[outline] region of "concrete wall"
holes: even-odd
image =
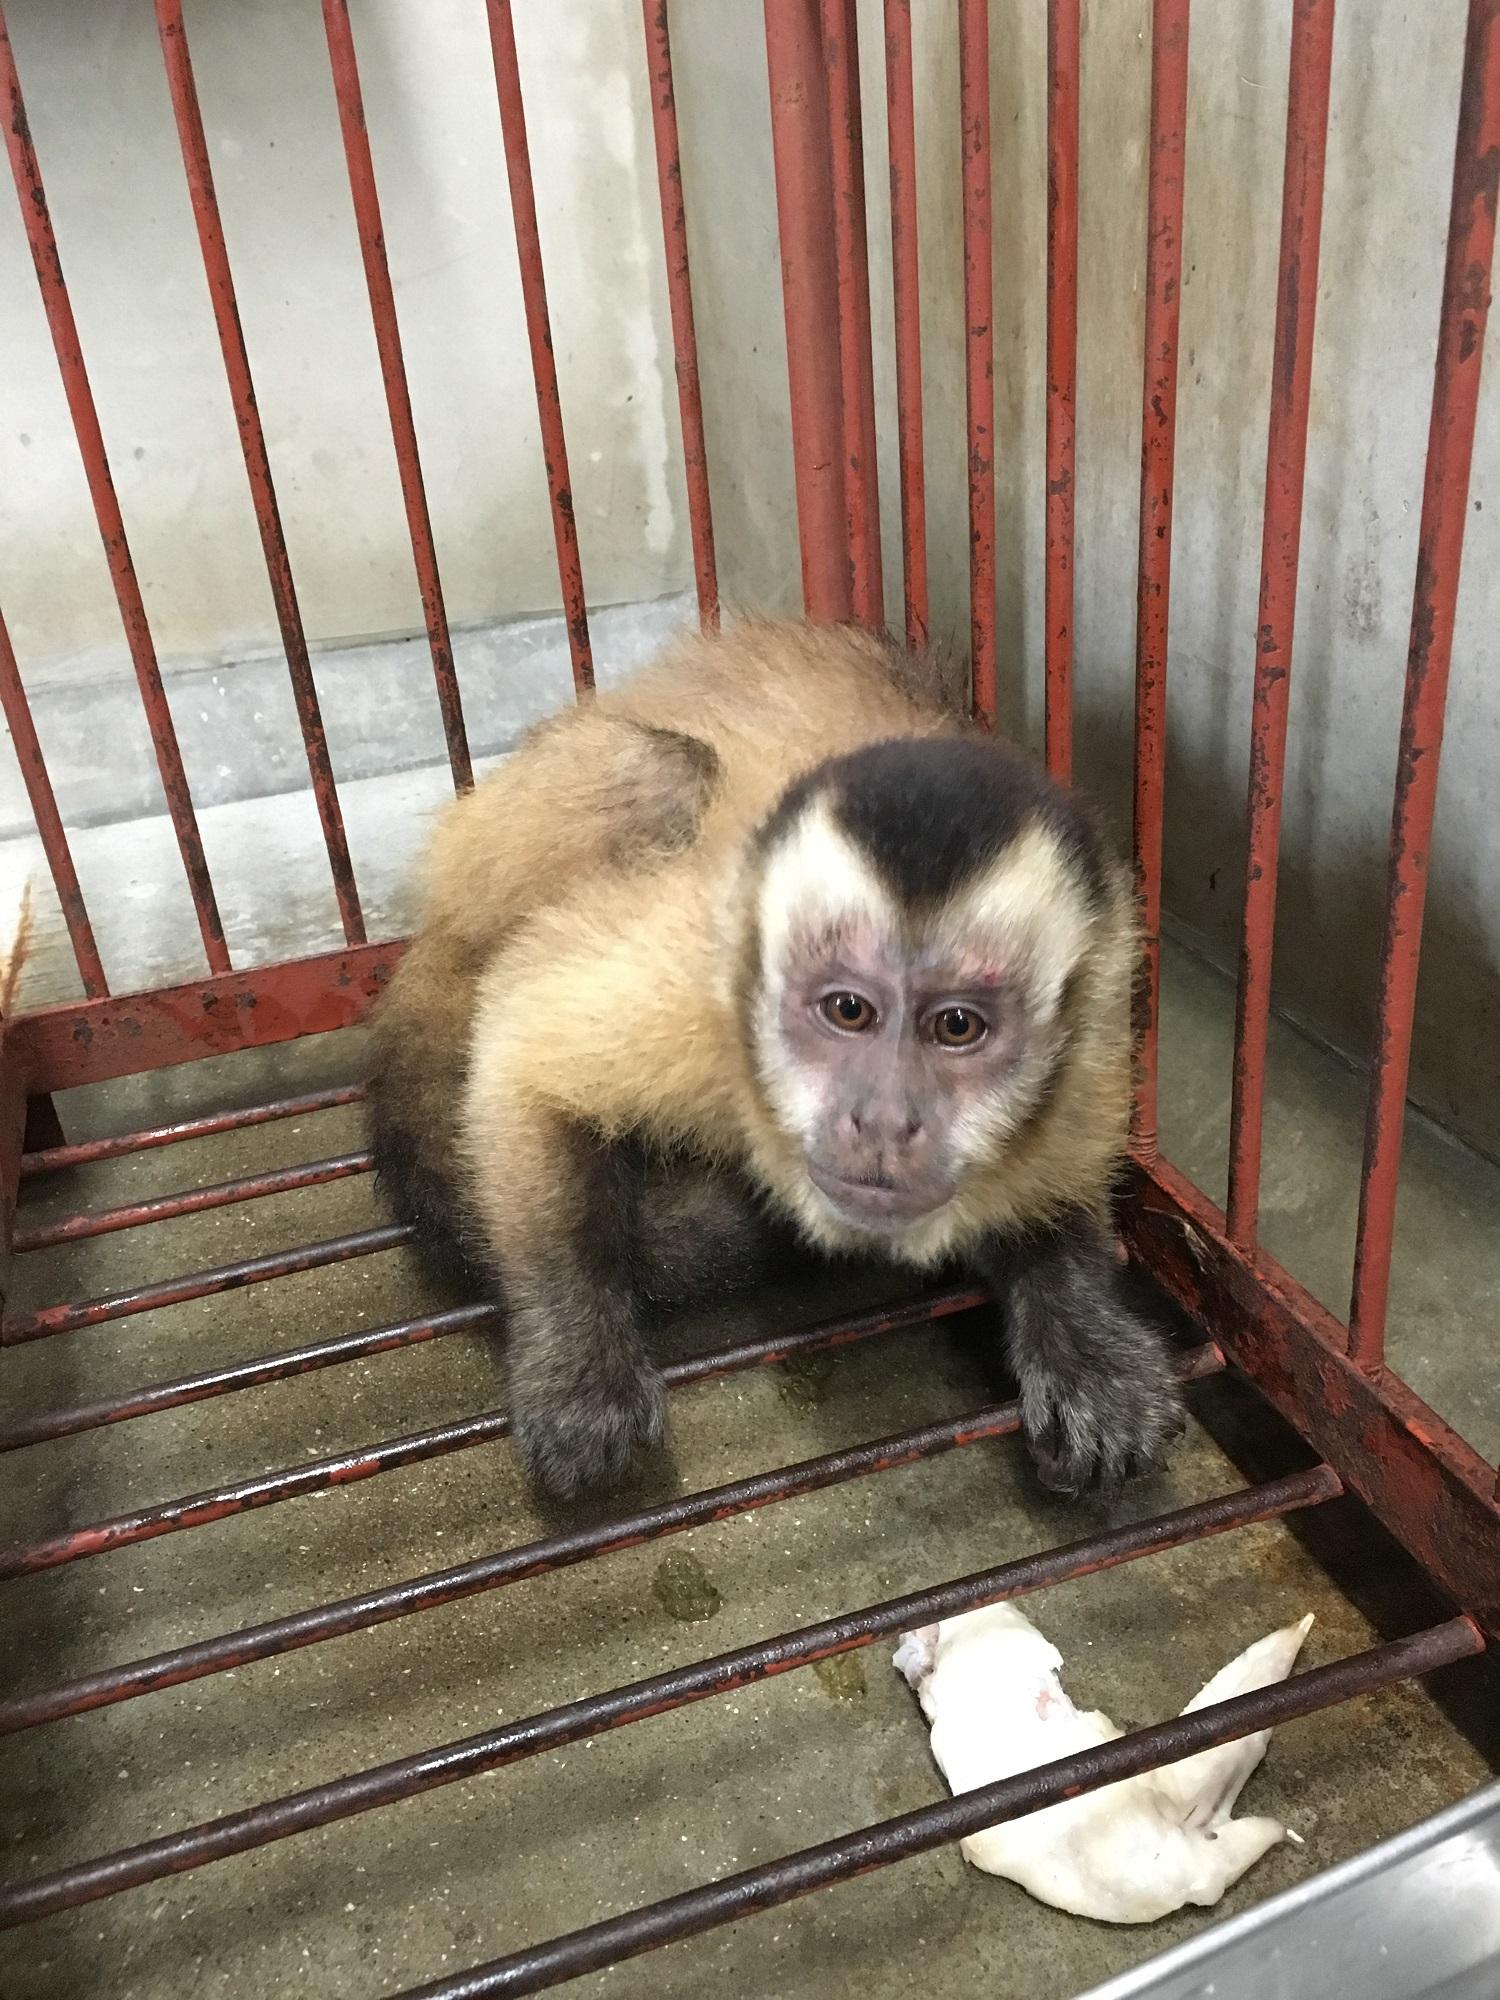
[[[1277,1000],[1360,1058],[1367,1049],[1465,9],[1462,0],[1343,0],[1339,15],[1285,823]],[[146,0],[11,0],[11,24],[126,511],[164,653],[221,659],[275,640]],[[1199,0],[1193,26],[1168,789],[1167,899],[1175,922],[1229,963],[1238,919],[1290,0]],[[298,0],[220,0],[188,10],[228,233],[309,629],[323,643],[413,629],[417,610],[316,9]],[[556,592],[483,22],[479,0],[355,0],[356,32],[445,579],[455,620],[478,623],[555,608]],[[595,603],[666,597],[690,581],[637,7],[629,0],[517,7],[588,588]],[[744,606],[790,608],[798,578],[760,0],[679,1],[672,11],[716,518],[726,595]],[[1085,0],[1077,642],[1080,772],[1126,820],[1133,641],[1149,0]],[[1420,1005],[1416,1089],[1469,1136],[1500,1147],[1500,673],[1499,391],[1491,379],[1478,446]],[[993,0],[1001,671],[1007,724],[1034,738],[1039,724],[1045,211],[1044,9],[1040,0]],[[16,219],[0,202],[0,590],[31,682],[119,658],[118,632]],[[930,525],[936,629],[961,641],[967,625],[957,68],[950,0],[915,0]],[[861,0],[889,606],[898,580],[879,0]]]

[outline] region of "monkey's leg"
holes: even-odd
[[[666,1427],[663,1385],[641,1342],[634,1268],[641,1193],[641,1168],[633,1149],[604,1141],[580,1128],[549,1121],[550,1129],[514,1132],[503,1186],[495,1190],[495,1207],[501,1211],[508,1193],[521,1202],[523,1214],[490,1216],[507,1311],[507,1354],[513,1431],[529,1473],[547,1490],[561,1496],[622,1479],[638,1454],[659,1443]]]
[[[1080,1214],[1048,1229],[996,1246],[980,1259],[982,1270],[1006,1302],[1008,1351],[1021,1386],[1024,1430],[1043,1483],[1057,1492],[1077,1492],[1093,1482],[1107,1490],[1155,1467],[1184,1426],[1181,1399],[1165,1340],[1134,1312],[1127,1299],[1111,1239],[1092,1218]]]

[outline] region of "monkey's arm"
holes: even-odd
[[[536,1102],[513,1099],[503,1113],[504,1174],[476,1176],[474,1204],[485,1230],[505,1304],[510,1407],[515,1437],[529,1472],[544,1488],[561,1495],[622,1477],[638,1453],[660,1442],[666,1418],[662,1383],[641,1342],[635,1266],[643,1176],[634,1147],[608,1140]]]
[[[1164,1339],[1134,1312],[1124,1293],[1123,1277],[1110,1236],[1088,1214],[1077,1212],[1050,1227],[985,1246],[977,1261],[1004,1304],[1009,1356],[1021,1386],[1024,1429],[1044,1485],[1072,1493],[1095,1481],[1106,1490],[1155,1467],[1183,1426],[1181,1400]]]

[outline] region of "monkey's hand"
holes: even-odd
[[[640,1455],[660,1444],[665,1432],[665,1396],[661,1376],[632,1339],[582,1340],[577,1326],[539,1325],[540,1314],[518,1315],[511,1331],[510,1399],[514,1434],[529,1475],[548,1492],[563,1499],[589,1488],[620,1483]]]
[[[1164,1339],[1134,1312],[1123,1294],[1120,1270],[1107,1240],[1088,1219],[1083,1218],[984,1261],[1009,1303],[1009,1353],[1021,1386],[1023,1427],[1043,1485],[1060,1493],[1078,1493],[1092,1486],[1111,1493],[1127,1479],[1154,1471],[1184,1427],[1182,1400]]]

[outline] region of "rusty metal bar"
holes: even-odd
[[[474,779],[413,415],[347,0],[323,0],[323,17],[364,272],[450,768],[456,793],[470,789]]]
[[[1268,439],[1263,541],[1249,763],[1248,852],[1233,1067],[1228,1208],[1230,1234],[1242,1247],[1254,1243],[1257,1227],[1277,878],[1319,260],[1335,0],[1296,0],[1293,13],[1280,249]]]
[[[405,947],[394,942],[339,950],[167,988],[40,1009],[14,1018],[12,1053],[25,1067],[32,1096],[183,1063],[203,1056],[229,1053],[357,1025],[386,985]]]
[[[902,509],[903,591],[907,645],[919,649],[927,645],[930,617],[925,492],[923,382],[921,355],[918,209],[911,13],[911,0],[884,0],[885,58],[889,163],[898,456]]]
[[[30,1150],[21,1160],[21,1178],[84,1166],[145,1151],[362,1102],[365,1092],[363,1083],[329,1088],[238,1110],[229,1110],[118,1135]]]
[[[1013,1597],[1331,1499],[1339,1490],[1337,1480],[1321,1468],[1203,1502],[786,1633],[402,1759],[395,1760],[83,1863],[0,1889],[0,1927],[14,1926],[462,1780],[481,1775],[538,1754],[860,1647],[907,1628]],[[1461,1620],[1463,1647],[1442,1654],[1444,1660],[1482,1651],[1483,1641],[1468,1620]],[[1303,1674],[1292,1686],[1315,1680]]]
[[[1045,565],[1044,610],[1045,644],[1045,761],[1050,775],[1066,783],[1072,774],[1075,478],[1079,192],[1080,0],[1049,0],[1047,15],[1048,115],[1048,208]]]
[[[183,20],[182,0],[155,0],[156,17],[187,181],[242,452],[316,804],[346,942],[364,944],[366,933],[276,494],[241,323]]]
[[[1469,1620],[1460,1619],[1296,1675],[1289,1680],[1127,1734],[1104,1744],[687,1891],[405,1992],[397,2000],[482,2000],[482,1996],[530,1994],[825,1888],[1166,1764],[1481,1653],[1484,1642]]]
[[[984,725],[994,727],[997,702],[997,656],[995,419],[993,311],[993,257],[988,0],[959,0],[958,28],[960,74],[970,557],[971,662],[974,714]]]
[[[1138,999],[1132,1139],[1138,1152],[1148,1159],[1156,1154],[1167,682],[1188,72],[1190,0],[1153,0],[1152,59],[1136,646],[1133,847],[1142,954]]]
[[[719,629],[720,613],[710,490],[705,438],[671,51],[668,0],[643,0],[643,15],[664,249],[690,526],[700,624],[706,632]]]
[[[1496,1502],[1494,1470],[1435,1411],[1389,1371],[1366,1372],[1348,1355],[1346,1328],[1262,1250],[1248,1251],[1231,1242],[1223,1216],[1186,1177],[1161,1160],[1134,1172],[1119,1213],[1130,1251],[1199,1328],[1205,1330],[1283,1418],[1338,1474],[1445,1594],[1500,1639],[1500,1505]]]
[[[503,1411],[489,1411],[445,1425],[387,1440],[355,1452],[338,1454],[176,1499],[88,1525],[33,1543],[0,1550],[0,1580],[31,1574],[202,1525],[262,1506],[283,1502],[508,1436],[510,1423]],[[967,1288],[849,1320],[835,1320],[801,1340],[808,1347],[837,1346],[982,1304],[985,1294]],[[761,1339],[693,1356],[662,1369],[663,1380],[674,1388],[783,1359],[790,1350],[786,1336]],[[395,1229],[385,1232],[404,1242],[410,1232]]]
[[[1500,163],[1500,9],[1494,0],[1470,0],[1460,99],[1452,197],[1391,835],[1386,921],[1382,945],[1371,1091],[1367,1118],[1350,1322],[1351,1353],[1367,1369],[1381,1366],[1422,930],[1485,335],[1491,292]]]
[[[473,1303],[177,1378],[136,1388],[93,1401],[46,1410],[14,1422],[0,1432],[0,1454],[166,1410],[418,1344],[453,1333],[481,1329],[493,1322],[496,1308],[486,1303]]]
[[[832,154],[835,265],[839,300],[838,320],[845,492],[852,611],[855,618],[872,631],[883,632],[885,623],[870,308],[858,36],[855,0],[821,0],[823,54],[827,83]]]
[[[373,1157],[368,1149],[311,1162],[301,1163],[105,1209],[77,1211],[55,1219],[16,1228],[11,1247],[14,1253],[35,1251],[252,1200],[321,1185],[372,1171]]]
[[[0,1735],[129,1699],[349,1634],[641,1542],[931,1456],[938,1452],[1012,1434],[1019,1422],[1018,1405],[1007,1404],[674,1500],[641,1513],[427,1574],[351,1598],[184,1646],[0,1703]],[[700,1359],[719,1362],[715,1373],[777,1361],[892,1329],[876,1317],[859,1322],[815,1326],[773,1343],[757,1342]],[[1223,1366],[1216,1349],[1207,1343],[1193,1354],[1184,1379],[1200,1379]],[[1323,1483],[1310,1499],[1331,1497],[1338,1484],[1329,1473]]]
[[[127,538],[57,246],[3,9],[0,5],[0,87],[5,97],[5,138],[24,225],[63,386],[158,767],[209,968],[214,973],[228,973],[230,960],[188,783]]]
[[[816,623],[849,619],[852,607],[844,460],[831,124],[817,0],[765,0],[764,10],[789,384],[791,433],[805,614]]]
[[[185,1274],[167,1280],[133,1286],[88,1300],[65,1302],[0,1322],[0,1347],[73,1332],[109,1322],[404,1246],[413,1234],[406,1225],[390,1224]]]
[[[510,0],[486,0],[495,79],[524,309],[537,404],[562,599],[576,693],[581,695],[593,689],[595,676],[556,364],[554,355],[522,93]]]
[[[63,824],[5,620],[0,614],[0,703],[69,937],[86,997],[95,998],[107,995],[109,989]]]

